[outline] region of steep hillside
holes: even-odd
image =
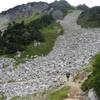
[[[41,12],[46,9],[48,8],[49,4],[44,2],[34,2],[30,3],[17,6],[6,11],[4,11],[0,14],[3,15],[5,15],[9,17],[11,21],[12,20],[15,20],[21,17],[30,16],[32,16],[32,14],[37,12]]]
[[[78,4],[77,9],[84,10],[82,11],[86,10],[85,11],[89,9],[89,7],[87,5],[83,4],[84,5],[79,5]]]
[[[91,67],[92,71],[92,72],[91,76],[90,74],[87,80],[83,83],[82,88],[84,91],[90,91],[88,90],[93,88],[96,92],[99,98],[99,100],[100,100],[100,53],[95,56],[93,58],[91,62],[92,69]]]
[[[15,56],[17,52],[23,52],[22,55],[24,57],[26,57],[26,55],[30,54],[30,57],[36,55],[45,55],[49,53],[53,46],[54,42],[55,41],[58,34],[57,35],[57,31],[58,27],[61,32],[62,30],[62,29],[60,25],[57,25],[56,21],[56,19],[63,18],[65,14],[66,11],[66,14],[68,10],[72,8],[71,7],[70,5],[67,1],[63,0],[59,0],[61,1],[56,1],[50,4],[43,2],[36,2],[20,5],[8,10],[9,11],[5,11],[0,14],[4,20],[5,17],[3,16],[6,16],[6,20],[5,19],[3,23],[1,21],[1,24],[5,26],[5,30],[4,28],[3,31],[0,31],[0,55],[6,55],[11,54],[9,55],[15,54]],[[41,44],[38,49],[34,48],[34,43],[37,44]],[[51,44],[48,47],[46,46],[47,42]],[[53,39],[49,39],[47,35],[51,36],[52,38]],[[29,51],[30,50],[33,52],[28,53]],[[9,23],[7,27],[6,28],[7,23]],[[46,30],[47,34],[46,36],[45,32]],[[8,17],[9,21],[5,21],[7,20]],[[52,33],[54,34],[50,34],[50,32]],[[43,46],[42,48],[41,50],[41,46]],[[48,31],[46,29],[47,27]],[[48,40],[46,39],[47,37],[48,39]],[[52,40],[51,41],[51,42],[48,41]],[[47,50],[46,50],[45,48],[47,48]],[[45,53],[44,50],[44,48],[45,49]],[[54,24],[55,22],[56,24]],[[25,49],[25,53],[24,51]]]
[[[24,16],[24,18],[31,17],[35,14],[38,14],[42,12],[43,13],[52,13],[52,16],[56,19],[63,18],[64,16],[68,11],[71,7],[69,3],[68,2],[64,0],[59,0],[61,1],[56,1],[50,4],[49,4],[45,2],[33,2],[26,4],[19,5],[6,11],[3,11],[0,15],[0,29],[4,30],[7,26],[8,23],[16,20],[22,19]]]
[[[62,10],[63,11],[68,8],[71,8],[71,6],[68,2],[64,0],[59,0],[61,1],[56,1],[50,4],[50,8],[51,6],[53,9],[53,11],[58,10]]]
[[[61,1],[56,1],[50,4],[49,4],[45,2],[32,2],[30,3],[17,6],[6,11],[4,11],[0,14],[3,15],[5,15],[9,17],[11,20],[15,20],[21,17],[30,16],[32,16],[33,13],[35,13],[39,12],[37,13],[42,12],[50,12],[52,8],[54,10],[52,11],[58,10],[58,9],[63,11],[64,10],[67,8],[70,8],[71,7],[69,3],[68,2],[64,0],[59,0]]]
[[[18,59],[21,58],[33,58],[35,54],[36,55],[40,56],[42,55],[46,55],[51,51],[57,37],[62,31],[63,30],[60,24],[56,23],[56,22],[51,15],[51,14],[42,14],[38,15],[34,15],[34,16],[21,19],[17,20],[17,22],[9,23],[9,24],[6,30],[2,31],[0,31],[0,55],[8,55],[13,57],[19,55],[18,52],[20,52],[20,57],[18,57]],[[57,31],[59,28],[59,32]],[[49,46],[48,44],[49,42]]]
[[[77,23],[83,27],[87,28],[88,27],[100,27],[100,7],[98,6],[99,7],[94,7],[89,9],[89,10],[82,12],[79,17]]]

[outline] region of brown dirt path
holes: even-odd
[[[70,88],[70,92],[67,99],[63,99],[66,100],[85,100],[85,96],[84,96],[82,91],[80,87],[81,87],[81,84],[77,82],[73,81],[73,77],[71,76],[69,81],[68,82],[66,78],[66,82],[67,86],[71,87]]]

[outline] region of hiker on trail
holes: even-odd
[[[70,72],[67,72],[66,75],[67,80],[69,81],[70,76]]]

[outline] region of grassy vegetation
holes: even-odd
[[[37,47],[34,47],[34,42],[32,42],[28,45],[26,47],[24,51],[11,54],[5,55],[5,57],[10,57],[15,59],[16,61],[13,66],[15,70],[19,64],[20,63],[24,61],[24,58],[30,58],[34,59],[36,55],[37,56],[46,56],[52,49],[55,43],[56,39],[58,36],[58,35],[62,35],[64,31],[62,27],[59,23],[55,22],[54,21],[51,25],[47,26],[41,28],[40,31],[42,34],[45,40],[46,41],[40,43],[40,45],[39,43]],[[3,67],[6,68],[6,66]]]
[[[17,19],[17,23],[14,22],[8,26],[7,30],[5,30],[4,36],[0,38],[1,41],[0,42],[2,45],[0,45],[1,55],[8,56],[6,57],[16,58],[14,59],[19,61],[17,62],[20,62],[20,59],[25,58],[34,58],[35,55],[41,56],[44,55],[44,56],[48,54],[52,49],[54,45],[56,39],[58,35],[60,35],[64,32],[63,29],[60,24],[55,21],[52,17],[51,15],[45,15],[41,13],[39,15],[39,13],[29,17],[25,17],[18,20]],[[34,42],[35,40],[38,44],[37,47],[34,46]],[[2,35],[2,32],[1,33]]]
[[[34,20],[38,19],[44,15],[43,13],[37,13],[33,14],[33,15],[29,17],[29,16],[27,17],[23,17],[16,20],[17,23],[22,23],[20,22],[24,21],[24,24],[27,25]]]
[[[14,58],[16,61],[16,63],[14,63],[14,69],[16,69],[18,64],[24,61],[24,58],[35,58],[36,54],[38,56],[46,56],[52,49],[55,43],[56,39],[58,35],[62,35],[64,31],[61,25],[55,21],[52,17],[53,16],[47,15],[45,15],[43,13],[37,14],[36,14],[30,17],[25,17],[18,20],[17,19],[17,23],[13,22],[12,24],[9,24],[9,26],[7,30],[5,30],[5,36],[2,40],[2,36],[0,40],[1,46],[0,44],[1,56]],[[34,47],[34,40],[36,40],[38,44],[37,47]],[[43,40],[42,42],[37,39],[43,38]],[[5,65],[2,67],[6,68],[7,66]],[[1,35],[2,33],[2,32],[0,33]],[[25,44],[26,42],[26,46]],[[3,41],[5,42],[2,42]]]
[[[62,99],[67,98],[67,95],[69,91],[69,88],[68,87],[64,87],[59,90],[55,91],[48,95],[48,99],[46,100],[64,100]]]
[[[89,89],[94,88],[94,89],[99,97],[100,100],[100,53],[95,56],[93,58],[91,62],[92,69],[92,73],[84,83],[83,82],[82,89],[87,92],[88,92]]]
[[[91,65],[92,64],[87,64],[89,65],[82,66],[84,67],[77,72],[76,71],[76,75],[74,77],[74,81],[80,80],[84,80],[84,78],[85,78],[89,75],[90,75],[93,69]]]
[[[32,43],[26,47],[26,48],[21,55],[22,59],[24,57],[25,58],[28,54],[29,56],[28,57],[36,55],[40,55],[39,56],[43,54],[44,55],[48,54],[48,51],[49,53],[52,48],[54,44],[56,37],[56,29],[48,27],[43,27],[40,31],[42,32],[44,37],[45,37],[45,42],[43,42],[39,45],[36,47],[34,47],[34,43]]]
[[[25,47],[34,41],[40,42],[44,42],[45,41],[43,36],[41,32],[39,30],[43,27],[45,27],[51,25],[53,21],[54,22],[55,21],[50,14],[48,15],[46,14],[40,18],[36,20],[31,21],[28,25],[25,25],[23,20],[21,23],[12,22],[14,23],[9,23],[9,24],[6,30],[2,31],[0,31],[0,55],[12,54],[17,52],[19,51],[21,52],[25,50]]]
[[[0,100],[6,100],[6,96],[1,92],[0,93]]]
[[[41,99],[42,100],[64,100],[62,99],[67,98],[67,93],[69,92],[69,88],[68,87],[64,87],[58,90],[55,90],[55,89],[51,91],[48,91],[47,95],[46,93],[44,93],[39,95],[39,96]],[[23,96],[24,97],[16,96],[11,99],[12,100],[34,100],[35,97],[37,97],[37,94],[29,94],[31,95]],[[46,96],[44,99],[44,94]],[[1,99],[0,98],[0,100],[1,100]]]
[[[42,27],[40,30],[45,40],[45,42],[41,42],[37,47],[34,47],[34,42],[30,43],[25,49],[22,53],[21,51],[20,57],[17,59],[28,58],[34,58],[35,55],[42,56],[43,55],[44,56],[48,54],[52,49],[54,45],[56,39],[59,34],[63,33],[63,29],[62,28],[58,23],[54,22],[53,24],[52,22],[52,25],[46,27]],[[60,31],[57,35],[57,30],[60,29]]]
[[[77,23],[83,27],[85,28],[92,27],[92,28],[96,27],[100,27],[100,7],[92,7],[94,8],[90,8],[90,9],[85,11],[81,13],[78,19]]]
[[[36,47],[34,47],[34,42],[30,43],[30,46],[29,44],[23,52],[21,52],[21,57],[20,55],[19,59],[26,58],[34,58],[34,55],[42,56],[43,54],[45,56],[46,55],[51,51],[54,45],[56,39],[58,35],[64,34],[63,33],[64,31],[62,27],[59,23],[53,22],[52,24],[46,27],[42,27],[40,30],[40,31],[42,34],[44,38],[45,42],[39,43],[41,44]],[[41,17],[43,14],[42,13],[40,14],[36,14],[30,17],[27,17],[17,20],[17,22],[21,22],[23,19],[25,24],[29,24],[32,20],[35,20]],[[67,13],[71,12],[73,10],[66,10],[68,11],[64,11]],[[57,34],[57,30],[61,30],[58,32]]]
[[[19,47],[18,45],[21,43],[19,43],[18,44],[16,47],[16,41],[14,46],[16,51],[16,49],[21,49],[19,48],[24,46],[24,49],[22,51],[18,50],[17,52],[11,53],[7,53],[9,54],[4,53],[4,55],[1,53],[4,57],[14,58],[17,61],[14,64],[14,69],[16,69],[19,64],[20,63],[24,61],[24,58],[35,58],[36,54],[38,56],[46,56],[52,49],[55,43],[56,39],[58,35],[62,35],[64,31],[61,25],[54,20],[52,22],[51,19],[47,16],[43,18],[42,17],[43,23],[40,23],[41,21],[41,18],[40,17],[38,21],[38,18],[36,21],[35,18],[37,17],[31,18],[33,17],[29,18],[25,18],[25,19],[23,18],[25,22],[24,24],[28,24],[24,26],[31,26],[31,24],[33,28],[32,28],[34,31],[31,33],[37,35],[38,38],[40,36],[36,34],[38,33],[35,32],[35,29],[38,30],[39,33],[41,33],[44,41],[43,42],[39,41],[36,42],[39,43],[36,48],[35,46],[34,48],[34,40],[33,40],[29,43],[27,44],[29,45],[23,45]],[[20,38],[21,40],[23,38],[24,40],[23,36],[19,35],[18,37],[22,37]],[[6,68],[7,66],[5,65],[2,67]],[[47,22],[43,22],[44,20],[45,21],[45,19],[47,19],[46,21]],[[8,50],[10,51],[14,49],[12,49],[12,48]],[[21,18],[19,22],[23,20]],[[16,38],[14,39],[11,40],[15,40],[17,39]],[[17,31],[19,30],[20,33],[20,29],[17,30]],[[19,41],[19,40],[18,38],[17,41],[18,39],[18,43]],[[50,23],[49,20],[47,20],[50,19]],[[12,36],[10,33],[11,37],[12,37]],[[16,37],[15,35],[13,36],[15,37]],[[33,20],[35,21],[30,21]],[[21,23],[23,24],[22,21]],[[33,27],[35,26],[36,28]],[[23,31],[23,28],[22,29]],[[30,31],[30,28],[29,29]]]
[[[24,97],[16,96],[11,99],[12,100],[33,100],[33,98],[34,98],[36,94],[32,94],[28,95]]]

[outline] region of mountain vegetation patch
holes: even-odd
[[[82,12],[79,17],[77,23],[83,27],[87,28],[90,27],[92,28],[96,27],[100,27],[100,7],[98,6],[96,7],[94,7],[89,9]]]

